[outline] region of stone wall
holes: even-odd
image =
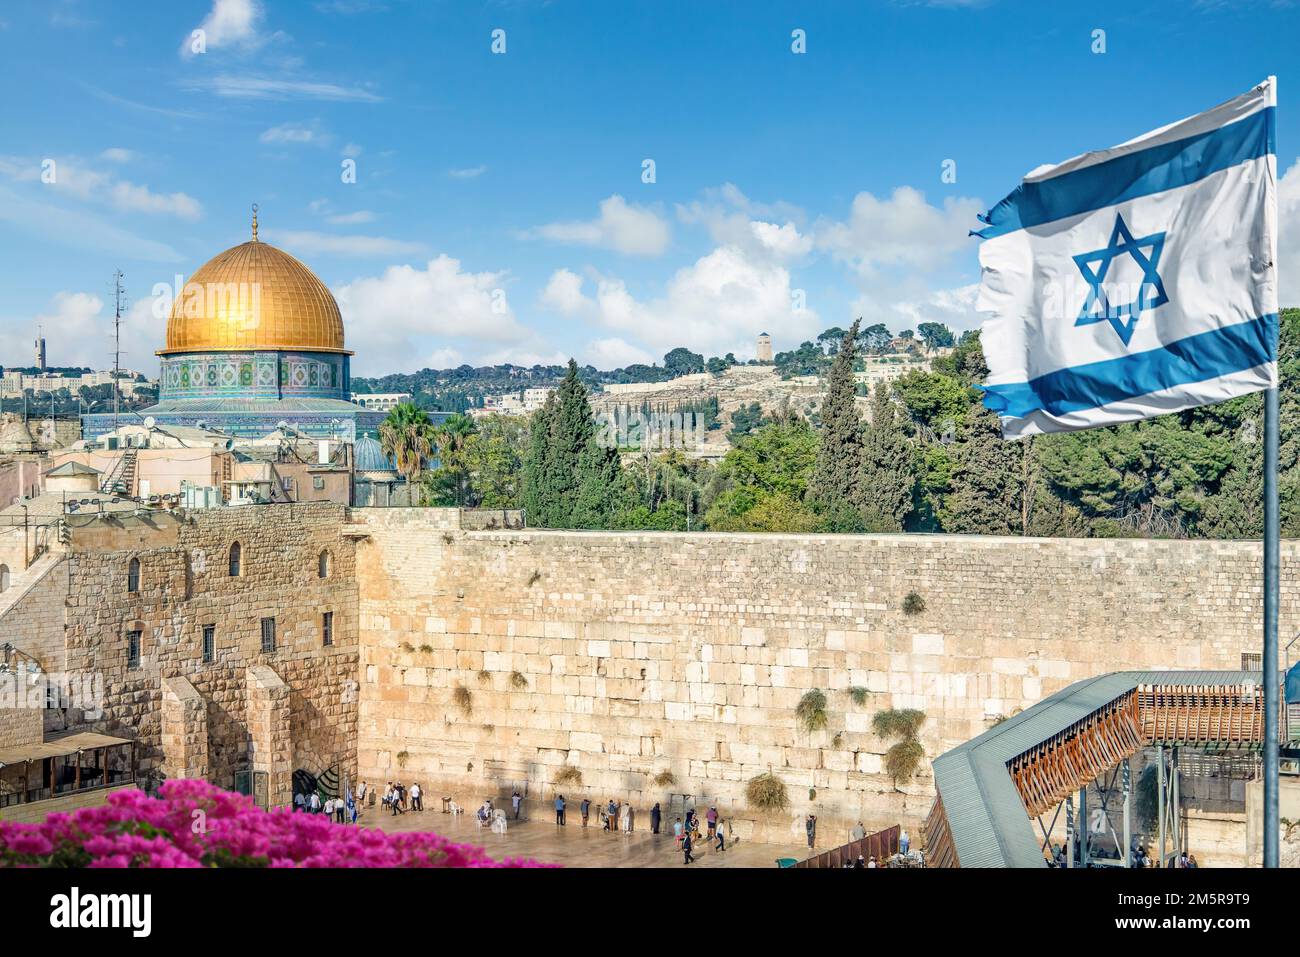
[[[947,536],[811,536],[458,530],[452,515],[436,510],[353,510],[352,521],[369,536],[358,547],[362,676],[358,752],[361,776],[375,783],[398,778],[479,800],[484,792],[526,784],[532,797],[548,797],[563,766],[579,768],[583,784],[564,788],[567,796],[618,797],[645,808],[656,801],[715,802],[739,818],[739,833],[790,839],[808,811],[819,814],[826,844],[859,817],[871,828],[901,821],[916,831],[933,795],[929,766],[896,788],[882,767],[890,743],[872,733],[872,716],[883,709],[914,708],[926,712],[921,740],[930,758],[1075,680],[1130,668],[1237,668],[1260,643],[1260,551],[1258,543],[1017,539]],[[775,819],[745,810],[744,783],[769,768],[785,781],[793,806]],[[1281,627],[1294,633],[1300,617],[1300,547],[1285,546]],[[798,729],[794,708],[813,688],[827,693],[828,727],[811,733]],[[867,688],[866,704],[854,705],[849,688]],[[677,783],[658,787],[651,778],[667,770]],[[914,592],[921,610],[904,612],[905,598]]]
[[[315,773],[337,762],[344,773],[355,773],[357,588],[352,540],[341,537],[344,508],[327,503],[200,510],[183,515],[99,518],[70,530],[66,603],[68,671],[102,676],[107,715],[99,719],[69,714],[67,728],[93,728],[138,740],[139,770],[194,768],[193,717],[186,719],[179,699],[164,708],[164,682],[183,677],[206,705],[206,764],[210,780],[232,788],[236,771],[250,770],[250,668],[268,668],[283,684],[284,723],[274,725],[277,774],[283,761]],[[214,653],[211,661],[203,661],[203,626],[214,626]],[[139,591],[128,591],[128,569],[132,558],[141,562]],[[274,619],[274,650],[263,650],[262,619]],[[322,614],[333,612],[333,645],[323,646]],[[140,632],[138,665],[128,661],[128,634]],[[240,575],[228,574],[231,545],[240,543]],[[164,715],[171,721],[168,739],[181,750],[169,758],[164,754]],[[287,785],[272,784],[273,803],[287,803]],[[328,576],[319,578],[319,554],[329,552]]]

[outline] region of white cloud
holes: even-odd
[[[305,255],[380,256],[418,255],[426,250],[425,244],[386,237],[359,235],[337,235],[311,231],[276,230],[268,233],[268,239],[283,247]]]
[[[452,178],[459,179],[470,179],[475,178],[483,174],[487,169],[486,164],[474,167],[449,169],[447,175]]]
[[[100,158],[110,162],[121,163],[131,162],[135,157],[135,153],[129,149],[114,147],[106,149],[100,154]]]
[[[339,225],[352,225],[368,223],[375,220],[376,216],[373,212],[365,210],[361,210],[350,213],[342,214],[330,215],[326,217],[326,221],[332,224]]]
[[[881,319],[896,332],[908,326],[915,327],[924,322],[941,322],[956,332],[979,328],[982,318],[975,308],[980,283],[972,283],[961,287],[936,290],[918,299],[896,301],[892,305],[893,312],[900,320],[891,325],[887,317]],[[865,315],[880,315],[874,308],[867,308],[868,304],[859,300],[863,308],[860,312]]]
[[[507,276],[503,272],[464,272],[459,261],[441,254],[422,269],[408,265],[390,266],[382,275],[354,280],[336,291],[351,343],[357,352],[357,361],[367,370],[378,374],[414,368],[426,350],[418,345],[431,338],[519,344],[530,337],[520,325],[503,291]]]
[[[122,211],[173,215],[193,221],[202,215],[202,207],[199,201],[182,192],[156,193],[148,187],[117,178],[116,173],[100,171],[85,165],[77,158],[50,160],[53,166],[46,166],[46,160],[0,155],[0,175],[16,182],[28,184],[35,190],[48,190],[50,196],[74,197],[80,200],[101,203]],[[43,173],[47,168],[52,179],[48,182],[42,181]]]
[[[316,129],[300,124],[287,123],[265,130],[259,137],[260,142],[266,144],[299,144],[320,143],[324,140],[324,136]]]
[[[523,238],[542,238],[563,243],[601,247],[636,256],[656,256],[665,252],[670,240],[670,230],[667,222],[660,214],[650,208],[628,203],[620,195],[614,194],[601,202],[599,215],[595,220],[562,222],[543,225],[523,233]]]
[[[1300,306],[1300,158],[1297,158],[1279,180],[1277,189],[1279,226],[1277,267],[1279,306],[1284,307]]]
[[[780,259],[793,259],[808,253],[813,247],[812,237],[800,234],[796,226],[788,222],[779,226],[773,223],[757,221],[751,221],[749,225],[750,230],[760,245]]]
[[[861,192],[853,199],[848,219],[843,221],[820,219],[814,226],[814,238],[818,248],[827,251],[837,260],[847,264],[863,277],[873,277],[884,267],[931,270],[943,265],[959,250],[972,248],[968,233],[977,213],[983,211],[984,205],[976,198],[946,198],[941,208],[929,204],[922,193],[911,187],[896,188],[889,198],[882,200],[868,192]]]
[[[146,187],[122,181],[113,184],[110,190],[111,203],[120,210],[174,215],[184,219],[193,220],[200,218],[203,209],[199,202],[186,194],[179,192],[167,194],[154,193]]]
[[[190,88],[208,90],[220,96],[251,99],[308,99],[332,101],[381,102],[383,98],[365,89],[341,86],[337,84],[256,76],[242,76],[222,74],[209,79],[195,78],[190,81]]]
[[[207,51],[230,46],[255,47],[261,42],[256,28],[263,15],[261,4],[256,0],[214,0],[212,9],[197,28],[204,31],[204,41]],[[182,56],[194,56],[192,34],[187,34],[182,41],[181,48]]]
[[[633,345],[618,337],[597,339],[587,344],[580,357],[581,364],[589,364],[601,370],[608,370],[625,367],[634,363],[651,364],[657,361],[655,356],[645,350]]]
[[[360,145],[350,142],[344,145],[342,152],[342,156],[349,158],[356,158],[362,153],[363,149]]]
[[[790,273],[784,266],[770,261],[753,259],[735,246],[721,246],[671,277],[662,296],[645,302],[636,298],[620,278],[597,278],[593,296],[584,292],[584,280],[567,269],[554,272],[541,297],[546,305],[570,317],[587,320],[628,335],[659,350],[681,345],[709,354],[752,353],[754,337],[763,330],[780,339],[798,341],[818,332],[820,319],[814,309],[794,309]]]
[[[583,279],[575,273],[567,269],[559,269],[552,274],[540,297],[545,306],[566,315],[572,315],[582,311],[586,304],[582,290]]]
[[[68,247],[85,250],[100,256],[105,249],[112,249],[116,256],[147,261],[177,263],[185,260],[172,246],[147,237],[138,236],[124,229],[116,222],[103,219],[86,210],[65,208],[60,205],[32,199],[0,185],[0,222],[9,222],[27,235],[41,237]]]
[[[49,363],[58,366],[85,366],[100,370],[112,367],[111,343],[112,317],[104,299],[93,293],[61,291],[53,296],[48,307],[31,318],[0,318],[0,354],[12,357],[29,356],[37,328],[41,329],[47,340]],[[166,321],[153,317],[153,299],[147,296],[135,300],[123,318],[122,337],[127,342],[152,342],[161,340]],[[148,351],[141,354],[133,353],[122,365],[151,374],[157,371],[157,359]]]
[[[753,258],[764,258],[779,261],[793,261],[813,250],[813,239],[799,230],[804,218],[803,210],[791,204],[780,202],[769,204],[752,201],[733,184],[725,183],[721,187],[705,190],[702,199],[676,206],[677,219],[685,224],[705,226],[716,244],[737,247]]]
[[[431,353],[424,362],[424,367],[435,369],[446,369],[458,367],[464,363],[464,357],[459,351],[453,348],[440,348]]]
[[[486,354],[473,365],[495,365],[508,363],[523,367],[563,365],[567,363],[570,356],[562,351],[546,351],[544,342],[535,340],[530,343],[520,343]]]

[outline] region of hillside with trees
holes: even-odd
[[[913,372],[874,389],[868,417],[854,401],[853,371],[871,328],[856,324],[819,349],[826,361],[826,394],[816,422],[788,408],[737,410],[728,424],[735,445],[716,465],[678,453],[623,452],[600,447],[582,370],[571,362],[550,402],[529,421],[494,418],[468,423],[463,435],[435,437],[434,447],[446,460],[423,477],[432,502],[526,508],[532,526],[585,528],[799,532],[937,531],[972,534],[1099,537],[1258,538],[1262,530],[1262,396],[1258,394],[1128,425],[1004,442],[995,415],[983,407],[977,385],[987,373],[977,333],[964,334],[950,353],[933,359],[930,372]],[[1281,496],[1284,535],[1300,536],[1300,309],[1282,311],[1279,361],[1281,386]]]

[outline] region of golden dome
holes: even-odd
[[[289,254],[257,239],[257,221],[254,213],[252,240],[219,253],[196,271],[173,304],[166,331],[166,345],[159,355],[183,352],[249,350],[293,350],[345,353],[343,324],[339,308],[331,292],[308,267]]]

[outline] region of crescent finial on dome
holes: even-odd
[[[258,221],[257,217],[258,209],[258,204],[254,203],[252,206],[252,241],[257,242],[258,241]]]

